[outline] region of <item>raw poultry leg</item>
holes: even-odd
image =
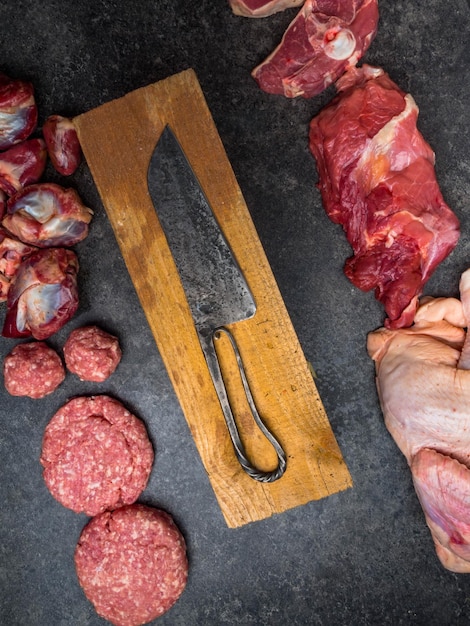
[[[470,344],[465,328],[470,324],[470,269],[462,275],[460,284],[461,300],[453,298],[423,298],[416,314],[413,326],[396,330],[380,329],[369,334],[367,345],[370,357],[375,361],[377,389],[387,428],[407,460],[411,470],[414,484],[436,547],[437,554],[444,567],[455,572],[470,573]]]

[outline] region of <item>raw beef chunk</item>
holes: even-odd
[[[170,515],[161,510],[135,503],[111,512],[102,513],[91,520],[82,531],[75,553],[75,563],[78,579],[87,597],[93,604],[98,614],[116,626],[139,626],[155,619],[170,609],[180,596],[186,585],[188,570],[185,541]]]
[[[43,476],[49,491],[62,505],[78,513],[83,512],[92,517],[103,511],[135,502],[146,486],[154,458],[153,449],[143,422],[129,412],[120,402],[105,395],[90,397],[76,397],[59,409],[46,427],[40,460],[44,469]]]
[[[12,396],[26,396],[37,399],[52,393],[63,381],[65,377],[65,371],[61,360],[58,354],[44,342],[30,342],[17,345],[5,358],[3,371],[5,388]]]
[[[459,237],[459,221],[444,201],[435,176],[433,151],[416,128],[418,108],[410,94],[406,94],[379,68],[365,66],[349,70],[337,83],[339,95],[312,120],[310,128],[310,148],[316,160],[319,177],[319,187],[325,209],[332,221],[342,225],[354,254],[345,264],[345,273],[354,285],[365,291],[375,289],[376,298],[384,305],[388,318],[385,323],[390,328],[408,326],[412,323],[418,299],[424,285],[440,262],[454,249]]]
[[[346,0],[342,2],[327,0],[307,0],[285,33],[279,46],[259,65],[253,70],[252,75],[264,91],[289,97],[313,97],[333,83],[349,68],[355,66],[369,47],[376,34],[379,14],[377,0]]]

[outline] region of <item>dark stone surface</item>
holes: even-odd
[[[71,375],[51,397],[37,401],[1,396],[0,415],[1,510],[0,515],[0,624],[7,626],[91,626],[103,624],[77,585],[72,554],[86,518],[67,510],[52,499],[44,485],[38,460],[44,427],[54,412],[73,394],[112,393],[146,421],[156,448],[156,465],[142,500],[171,511],[186,536],[191,567],[187,588],[176,606],[158,621],[163,625],[307,625],[330,626],[390,624],[462,625],[470,622],[470,577],[447,572],[439,564],[404,460],[385,429],[375,390],[373,365],[365,351],[366,334],[383,322],[383,312],[371,294],[360,293],[343,277],[342,264],[350,252],[341,230],[326,218],[316,187],[315,165],[307,147],[308,121],[333,95],[331,90],[312,100],[290,100],[261,93],[249,71],[271,51],[295,13],[291,11],[259,21],[233,16],[225,0],[177,1],[65,0],[3,0],[1,14],[0,71],[32,80],[36,88],[41,122],[51,113],[75,115],[191,66],[195,69],[305,352],[317,373],[317,386],[354,481],[354,489],[235,530],[226,527],[133,288],[86,164],[67,182],[48,169],[46,178],[74,186],[95,213],[89,238],[79,245],[81,306],[73,321],[49,341],[59,350],[73,327],[94,321],[120,336],[124,357],[118,371],[103,385],[83,383]],[[380,30],[366,57],[368,62],[382,65],[395,81],[413,94],[420,108],[419,126],[436,152],[438,176],[445,198],[461,220],[462,236],[456,251],[438,269],[425,291],[435,295],[456,295],[460,274],[469,264],[470,226],[467,209],[470,175],[468,132],[470,92],[468,47],[470,11],[465,0],[380,0]],[[0,359],[17,342],[0,338]]]

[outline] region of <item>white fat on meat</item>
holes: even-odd
[[[444,567],[455,572],[470,574],[470,339],[467,335],[470,317],[470,269],[460,277],[460,298],[422,298],[412,327],[393,330],[382,328],[369,334],[367,344],[369,354],[375,362],[377,388],[386,426],[410,466],[414,485],[435,544],[437,555]]]

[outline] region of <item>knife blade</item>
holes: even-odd
[[[148,190],[169,246],[179,274],[205,359],[220,403],[237,459],[246,473],[252,478],[261,482],[273,482],[282,476],[286,468],[286,456],[279,442],[267,428],[258,412],[247,378],[244,366],[235,338],[227,326],[253,317],[256,312],[256,306],[252,293],[227,241],[220,228],[203,190],[184,152],[169,125],[166,125],[151,156],[147,176]],[[261,471],[247,457],[230,403],[214,342],[222,333],[228,337],[236,358],[243,387],[255,423],[274,448],[279,462],[273,471]]]

